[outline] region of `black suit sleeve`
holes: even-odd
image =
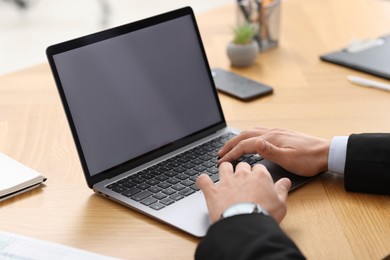
[[[352,134],[348,139],[344,181],[346,190],[350,191],[381,194],[390,194],[390,134],[381,134],[374,133],[370,134]]]
[[[246,214],[244,215],[239,215],[227,218],[220,221],[211,226],[206,236],[199,244],[194,259],[201,260],[205,259],[210,260],[222,260],[267,259],[306,259],[291,239],[282,231],[277,223],[270,217],[260,214]]]

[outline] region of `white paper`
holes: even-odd
[[[70,247],[54,243],[18,235],[0,231],[0,259],[7,259],[16,260],[25,259],[31,260],[52,259],[61,260],[65,259],[84,260],[94,259],[101,260],[111,260],[116,258],[109,257]]]

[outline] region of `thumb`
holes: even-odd
[[[278,196],[281,200],[282,202],[286,202],[289,190],[291,186],[291,182],[290,179],[286,178],[281,178],[283,179],[280,179],[274,184],[275,190]]]

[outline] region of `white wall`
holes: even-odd
[[[139,0],[24,0],[31,6],[25,10],[20,10],[9,0],[0,0],[0,75],[46,61],[45,52],[46,47],[52,44],[118,25],[123,24],[184,6],[190,6],[194,9],[195,13],[203,12],[221,5],[234,1],[235,0],[151,0],[147,1]],[[102,7],[105,3],[109,8],[109,13],[107,23],[102,25],[104,21]]]

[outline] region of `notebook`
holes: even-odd
[[[226,140],[239,132],[227,127],[193,12],[189,6],[180,9],[48,47],[47,56],[66,114],[77,149],[87,184],[98,194],[166,223],[195,236],[200,237],[204,236],[210,224],[204,197],[194,183],[200,173],[205,172],[216,182],[218,181],[217,152]],[[251,164],[260,162],[266,165],[272,173],[275,180],[285,176],[291,177],[294,189],[310,180],[290,174],[278,166],[255,155],[247,155],[241,160],[248,160]]]
[[[329,62],[347,67],[381,77],[388,79],[390,79],[390,59],[386,58],[390,56],[390,35],[386,35],[381,37],[373,39],[369,39],[361,41],[356,41],[345,48],[319,56],[321,60]]]
[[[0,201],[5,200],[38,187],[44,182],[46,181],[46,178],[34,170],[21,163],[2,153],[0,153]]]

